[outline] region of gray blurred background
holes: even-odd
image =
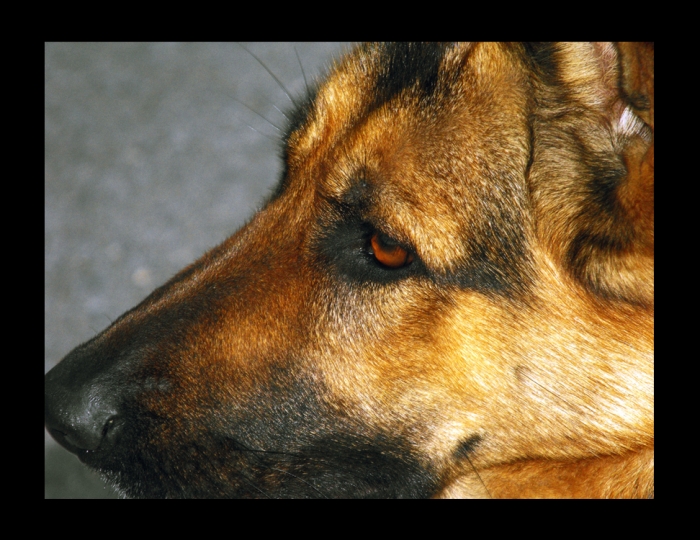
[[[285,126],[283,112],[292,106],[282,89],[253,56],[237,44],[204,43],[50,43],[45,45],[45,372],[75,347],[93,336],[186,265],[230,235],[248,219],[278,180],[281,168],[278,127]],[[296,97],[304,94],[305,84],[297,53],[310,84],[346,46],[333,43],[245,43]],[[116,498],[116,494],[72,455],[54,443],[45,431],[45,498]]]

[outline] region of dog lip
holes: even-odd
[[[79,455],[83,451],[80,447],[75,445],[74,443],[66,433],[60,430],[48,427],[46,429],[54,440],[59,444],[65,448],[70,452]]]
[[[71,438],[69,434],[68,434],[56,429],[48,428],[47,429],[56,442],[75,455],[83,463],[87,465],[92,465],[98,453],[99,446],[95,449],[84,449],[81,444],[76,444],[76,441]]]

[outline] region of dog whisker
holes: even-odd
[[[295,107],[299,106],[293,98],[291,93],[287,89],[280,79],[275,75],[273,71],[269,69],[267,65],[257,56],[249,49],[243,45],[244,44],[239,43],[239,47],[240,46],[250,54],[277,83],[289,100]]]

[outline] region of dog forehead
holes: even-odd
[[[351,67],[341,67],[319,94],[313,119],[322,124],[308,130],[304,136],[311,139],[325,132],[326,138],[313,143],[323,168],[313,175],[318,190],[328,198],[352,202],[362,194],[376,217],[401,233],[414,236],[412,240],[430,247],[423,255],[440,263],[467,256],[467,246],[455,242],[467,229],[480,230],[475,222],[490,217],[482,208],[484,201],[508,198],[518,182],[523,183],[529,151],[523,102],[526,98],[517,63],[498,45],[486,44],[475,47],[468,45],[403,48],[364,49],[365,61],[360,63],[355,56]],[[366,76],[360,69],[369,62],[378,62],[389,67],[371,69]],[[329,100],[343,103],[343,107],[327,107]],[[325,114],[327,108],[337,115],[332,118]]]
[[[357,169],[373,170],[380,177],[395,171],[394,185],[411,181],[412,172],[424,169],[422,173],[439,179],[469,181],[481,171],[457,177],[454,165],[483,168],[488,160],[491,168],[512,168],[511,155],[527,160],[527,129],[524,115],[527,84],[515,54],[500,44],[404,44],[363,46],[336,66],[305,109],[304,118],[290,134],[287,147],[288,167],[298,165],[313,176],[314,184],[324,184],[329,193],[338,196],[350,189],[358,176]]]
[[[419,97],[428,97],[435,94],[441,80],[448,71],[443,67],[448,57],[455,59],[459,47],[436,44],[363,44],[336,62],[325,79],[310,97],[306,104],[295,111],[287,142],[291,157],[301,158],[309,153],[313,154],[329,146],[334,146],[344,139],[352,130],[372,116],[372,112],[394,101],[394,109],[402,103],[396,98]]]

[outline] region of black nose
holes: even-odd
[[[86,392],[74,391],[59,384],[51,383],[47,374],[45,400],[45,424],[48,431],[55,440],[70,451],[79,455],[83,452],[104,449],[104,442],[113,439],[114,432],[118,425],[118,415],[116,409],[99,397],[91,396],[89,390]]]
[[[53,438],[63,446],[83,459],[96,451],[108,450],[116,439],[122,423],[120,417],[113,387],[114,382],[104,371],[98,362],[86,357],[86,351],[78,348],[45,375],[45,426]]]

